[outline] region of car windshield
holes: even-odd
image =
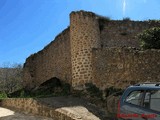
[[[129,103],[136,105],[140,105],[141,103],[141,101],[143,93],[142,91],[134,91],[130,93],[126,99],[126,102]]]

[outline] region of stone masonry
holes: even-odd
[[[135,84],[141,82],[145,82],[149,81],[154,82],[159,82],[160,78],[160,59],[159,61],[160,55],[160,50],[151,50],[141,51],[131,48],[121,48],[115,47],[117,48],[107,48],[97,49],[93,50],[93,56],[92,54],[93,59],[92,63],[93,69],[93,79],[94,77],[93,83],[97,85],[100,88],[104,90],[106,88],[114,86],[116,88],[120,88],[122,89],[129,85]]]
[[[159,75],[160,69],[159,64],[160,56],[160,52],[157,50],[153,50],[143,51],[139,50],[140,46],[139,42],[136,36],[144,30],[154,27],[160,27],[160,22],[156,21],[141,21],[119,20],[109,20],[101,17],[91,12],[80,11],[76,12],[72,12],[70,15],[70,27],[66,29],[56,37],[54,41],[53,41],[42,50],[28,57],[24,65],[24,86],[29,89],[33,88],[48,80],[53,77],[56,77],[60,79],[64,82],[71,84],[73,88],[78,89],[82,89],[85,87],[85,83],[93,83],[101,89],[105,89],[107,87],[114,86],[116,82],[118,86],[124,87],[128,85],[133,81],[139,82],[148,80],[149,81],[158,81],[160,76]],[[125,85],[121,85],[122,82]],[[137,67],[137,65],[142,67]]]
[[[74,12],[70,15],[71,22],[70,25],[70,30],[71,54],[72,72],[72,86],[75,87],[80,85],[84,85],[86,83],[92,82],[93,78],[92,73],[92,65],[91,60],[92,52],[92,48],[99,48],[100,46],[100,33],[99,29],[98,20],[96,19],[96,15],[93,13],[88,13],[86,16],[86,13],[82,12],[78,13]]]

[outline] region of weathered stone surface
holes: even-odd
[[[123,89],[130,85],[132,85],[141,82],[148,82],[146,81],[155,82],[159,82],[160,78],[160,50],[151,50],[141,51],[130,48],[105,48],[103,49],[93,50],[93,59],[92,57],[93,63],[93,68],[94,82],[99,88],[103,89],[108,88],[113,86],[116,88],[121,88]]]
[[[1,100],[1,106],[5,107],[19,111],[27,113],[27,114],[30,113],[34,115],[46,116],[47,117],[54,118],[54,120],[106,120],[107,115],[103,112],[103,110],[97,107],[92,105],[84,99],[76,98],[70,97],[72,98],[62,97],[56,97],[52,98],[41,98],[37,99],[27,98],[15,98]]]
[[[0,107],[0,120],[53,120],[55,119],[41,116],[28,114],[23,114],[25,113],[15,111]]]
[[[39,85],[47,80],[48,80],[51,78],[56,77],[68,83],[72,82],[71,81],[71,64],[70,39],[69,31],[70,32],[69,28],[68,28],[61,33],[61,34],[56,37],[54,41],[53,41],[42,50],[37,53],[32,55],[28,58],[27,59],[25,64],[24,65],[24,86],[25,86],[30,89],[30,88],[34,88],[34,87]]]
[[[139,48],[139,41],[135,36],[144,30],[152,27],[156,27],[160,26],[160,22],[152,21],[143,21],[131,21],[127,20],[123,21],[105,20],[94,14],[90,12],[79,11],[77,12],[72,12],[70,15],[70,27],[65,30],[55,38],[55,40],[39,52],[30,56],[26,61],[24,65],[24,85],[29,89],[39,85],[49,79],[55,77],[59,78],[61,80],[71,84],[75,88],[79,89],[83,89],[85,83],[93,83],[102,89],[110,86],[114,86],[123,88],[130,84],[142,81],[159,81],[160,76],[158,75],[160,71],[160,60],[159,51],[153,50],[143,51],[139,51],[132,49],[115,48],[113,49],[110,47],[122,47],[122,46]],[[108,47],[108,49],[104,48]]]
[[[100,37],[99,24],[95,14],[94,13],[90,13],[88,12],[87,14],[82,11],[81,11],[77,13],[73,12],[70,15],[71,22],[70,23],[70,31],[71,53],[72,71],[72,86],[75,87],[79,86],[80,85],[84,85],[84,84],[92,81],[92,64],[91,62],[92,48],[99,48],[100,46]]]
[[[101,46],[106,47],[121,47],[125,46],[130,47],[134,47],[139,48],[140,46],[139,42],[137,38],[137,34],[141,33],[143,30],[148,29],[154,27],[160,27],[160,22],[156,23],[158,22],[151,21],[153,22],[143,21],[122,21],[118,20],[114,21],[110,20],[111,21],[105,20],[103,20],[103,28],[101,31],[100,37],[101,42]],[[101,22],[102,20],[100,20],[100,24]]]

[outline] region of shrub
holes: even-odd
[[[124,18],[123,17],[123,21],[130,21],[132,20],[128,17]]]
[[[85,84],[87,92],[89,93],[91,97],[95,97],[102,98],[102,91],[93,84],[91,83],[87,83]]]
[[[104,29],[104,26],[106,22],[111,21],[112,20],[108,17],[97,15],[98,17],[99,26],[100,32]]]
[[[160,27],[156,27],[143,31],[140,35],[139,33],[138,37],[140,41],[141,47],[144,49],[160,49]]]
[[[124,90],[122,89],[116,88],[112,86],[112,87],[107,88],[105,89],[106,97],[111,96],[109,95],[119,96],[117,95],[122,95],[122,94]]]
[[[1,99],[6,98],[7,98],[7,94],[3,92],[0,93],[0,98],[3,98]]]

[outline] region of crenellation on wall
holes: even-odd
[[[96,19],[96,14],[92,12],[85,11],[81,10],[82,11],[75,11],[77,12],[74,11],[70,13],[70,20],[73,19],[71,20],[76,20],[76,22],[79,18],[79,20],[83,19],[83,21],[88,21],[86,20],[90,21],[93,20],[91,21],[96,21],[95,17]],[[92,18],[94,19],[91,19]],[[82,21],[81,20],[81,22],[82,22]]]

